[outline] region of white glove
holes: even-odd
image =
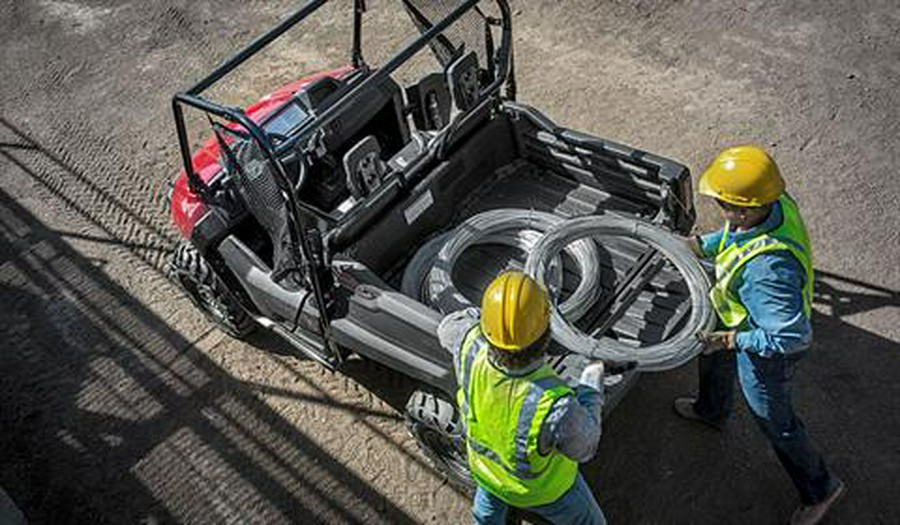
[[[579,382],[580,384],[597,390],[602,391],[605,368],[603,361],[598,360],[590,363],[584,368]]]

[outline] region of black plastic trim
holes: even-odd
[[[280,286],[272,280],[272,271],[250,248],[233,235],[228,235],[219,245],[217,250],[228,267],[240,282],[245,291],[259,311],[265,316],[293,323],[296,314],[311,292],[307,290],[291,291]]]

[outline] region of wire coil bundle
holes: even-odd
[[[440,247],[428,271],[426,279],[422,279],[423,287],[422,293],[427,302],[440,311],[447,313],[471,306],[471,302],[459,292],[452,279],[453,269],[459,257],[469,248],[478,244],[497,243],[518,248],[527,253],[531,253],[545,233],[565,220],[550,213],[519,209],[500,209],[489,211],[473,216],[458,226]],[[569,297],[558,306],[560,310],[567,319],[576,320],[582,317],[597,300],[600,289],[600,275],[595,269],[599,254],[596,244],[586,239],[574,242],[562,249],[575,261],[580,278],[578,285]],[[562,279],[562,265],[558,253],[549,259],[547,266],[550,279],[543,281],[554,295],[561,291]],[[414,284],[419,269],[412,269],[409,279]]]
[[[531,253],[526,263],[526,272],[540,282],[544,282],[548,262],[561,248],[578,239],[601,236],[614,236],[634,238],[658,250],[673,264],[683,277],[690,293],[691,301],[690,316],[682,328],[670,338],[657,344],[635,348],[609,338],[593,338],[574,327],[557,311],[551,311],[551,327],[554,339],[572,351],[592,358],[617,361],[634,360],[638,362],[638,369],[646,371],[658,371],[676,368],[696,356],[703,348],[695,336],[698,331],[713,329],[715,322],[715,316],[707,294],[710,284],[708,276],[687,246],[668,231],[644,221],[612,216],[586,216],[572,219],[558,225],[546,234]]]
[[[580,280],[571,295],[551,310],[551,328],[554,339],[569,350],[593,359],[617,361],[638,361],[638,370],[651,371],[667,370],[682,365],[700,352],[701,346],[695,335],[697,331],[713,329],[715,316],[707,294],[710,284],[708,276],[687,246],[668,231],[644,221],[616,216],[587,216],[567,220],[549,213],[522,209],[497,209],[476,215],[461,223],[456,229],[433,238],[421,248],[406,267],[401,286],[403,293],[426,303],[446,314],[472,305],[453,282],[453,269],[463,252],[478,244],[498,244],[518,249],[528,254],[525,271],[547,287],[554,298],[561,294],[563,274],[560,253],[565,252],[575,261]],[[690,315],[679,332],[659,343],[636,348],[607,337],[593,338],[570,324],[580,319],[597,303],[601,291],[599,247],[595,241],[596,237],[624,237],[636,239],[656,249],[671,262],[683,277],[691,296]]]

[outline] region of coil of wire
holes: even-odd
[[[505,232],[529,231],[538,232],[538,240],[555,225],[559,224],[565,220],[550,213],[523,209],[506,208],[487,211],[471,217],[457,227],[438,252],[425,283],[425,291],[428,302],[442,312],[451,312],[471,305],[457,289],[452,278],[454,265],[461,254],[468,248]],[[582,239],[565,246],[545,262],[545,268],[550,268],[549,263],[558,257],[559,252],[564,250],[575,261],[580,278],[577,286],[570,296],[559,305],[559,310],[566,319],[578,320],[588,311],[597,299],[600,292],[600,275],[597,271],[599,254],[596,244],[588,239]],[[562,276],[562,262],[555,262],[550,283],[551,292],[558,294],[561,288]],[[531,238],[526,238],[525,253],[532,253],[537,242],[531,244]],[[546,278],[542,283],[547,285]]]
[[[608,215],[580,217],[559,223],[547,232],[530,254],[526,263],[525,271],[540,282],[544,282],[549,261],[564,247],[575,241],[587,238],[618,236],[636,239],[649,245],[663,254],[683,276],[690,293],[691,305],[689,318],[682,328],[667,340],[655,344],[635,348],[609,338],[594,338],[572,326],[560,312],[554,309],[551,314],[551,327],[554,339],[571,351],[583,354],[591,358],[618,361],[638,361],[638,370],[649,371],[666,370],[680,366],[698,354],[702,347],[695,335],[699,330],[711,330],[715,323],[714,313],[707,294],[710,284],[708,276],[687,246],[668,231],[644,221]]]
[[[440,250],[451,238],[453,231],[441,233],[427,241],[419,249],[407,265],[402,277],[401,290],[405,295],[426,303],[430,302],[426,292],[426,283],[435,260]],[[542,234],[532,230],[509,230],[496,234],[487,236],[474,244],[496,244],[513,248],[527,254],[534,248]],[[562,282],[561,262],[557,256],[551,260],[548,270],[548,289],[555,294],[561,290]],[[465,302],[466,298],[457,298],[459,302]]]
[[[437,237],[425,245],[416,255],[407,268],[403,278],[402,290],[407,295],[423,299],[440,311],[447,313],[471,306],[471,302],[460,293],[452,279],[454,265],[464,251],[474,245],[486,243],[498,243],[516,247],[528,253],[532,252],[546,231],[565,220],[550,213],[531,210],[509,208],[487,211],[469,218],[444,237]],[[577,287],[568,298],[559,305],[560,314],[573,321],[582,317],[597,300],[600,292],[600,276],[597,270],[598,249],[592,240],[582,239],[562,248],[575,261],[580,278]],[[559,296],[562,286],[562,264],[558,252],[547,260],[544,283],[554,296]],[[428,262],[433,256],[433,263]]]

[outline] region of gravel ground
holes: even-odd
[[[240,344],[211,329],[159,272],[175,239],[161,202],[161,190],[179,166],[168,100],[289,10],[297,2],[83,2],[6,0],[0,24],[3,81],[0,85],[0,322],[0,484],[33,523],[380,523],[465,523],[469,503],[429,468],[404,430],[400,410],[413,386],[409,381],[359,360],[340,374],[327,373],[266,336]],[[900,523],[895,483],[900,473],[900,265],[900,222],[892,211],[900,197],[896,176],[900,126],[900,7],[889,1],[710,2],[647,0],[514,1],[519,97],[563,124],[683,161],[696,173],[723,146],[750,141],[767,146],[776,155],[812,230],[819,273],[814,320],[818,346],[798,374],[796,403],[815,440],[850,488],[830,523]],[[722,434],[677,421],[670,408],[671,398],[695,388],[695,371],[690,367],[645,377],[607,422],[600,453],[585,471],[612,523],[779,523],[796,504],[792,487],[742,406]],[[308,32],[290,39],[223,88],[223,96],[242,103],[305,72],[339,64],[346,47],[347,9],[332,3]],[[408,27],[391,2],[372,0],[372,42],[377,56]],[[698,199],[701,229],[716,225],[715,208]]]

